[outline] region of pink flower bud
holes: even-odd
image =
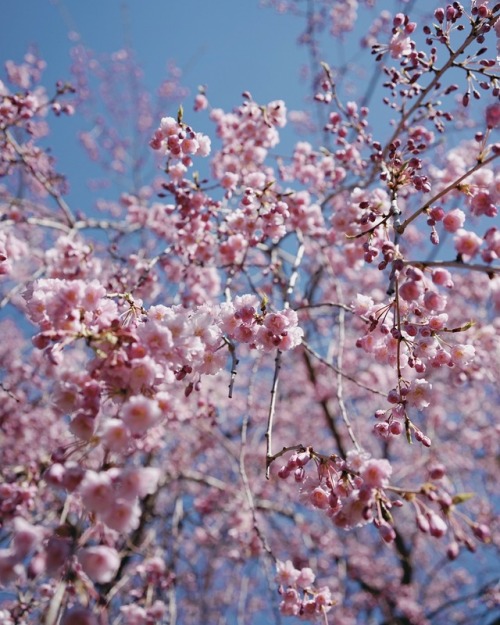
[[[391,543],[395,540],[396,536],[396,534],[394,528],[390,525],[384,522],[380,524],[379,531],[383,539],[386,543]]]
[[[400,421],[393,420],[395,421],[392,421],[389,427],[389,430],[391,434],[397,436],[401,434],[403,430],[403,426]]]
[[[416,522],[417,526],[422,532],[427,533],[430,531],[430,525],[427,519],[424,515],[420,513],[416,515]]]
[[[447,526],[444,520],[438,515],[434,513],[430,512],[427,516],[429,522],[430,534],[437,538],[441,538],[445,534],[447,530]]]
[[[438,463],[430,467],[429,468],[429,475],[433,480],[437,480],[443,478],[446,472],[446,470],[443,464]]]
[[[285,479],[290,475],[290,471],[288,467],[287,466],[283,466],[279,469],[278,474],[278,475],[281,479]]]
[[[488,543],[491,541],[491,533],[489,527],[484,524],[475,524],[472,528],[474,534],[481,542]]]
[[[454,541],[454,542],[450,543],[450,544],[447,549],[447,556],[450,560],[454,560],[458,557],[460,549],[458,543]]]

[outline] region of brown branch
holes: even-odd
[[[448,185],[429,200],[420,208],[403,222],[397,229],[398,234],[403,234],[408,225],[414,221],[417,217],[425,211],[433,204],[442,197],[454,189],[463,181],[477,170],[490,163],[500,156],[500,154],[495,154],[484,160],[478,160],[475,165],[456,180]]]
[[[400,136],[412,114],[422,106],[424,101],[431,91],[437,86],[445,72],[455,65],[455,61],[466,49],[470,45],[475,41],[480,31],[479,26],[483,21],[478,20],[473,24],[470,32],[464,41],[455,52],[450,52],[450,56],[441,69],[435,70],[435,75],[431,81],[420,94],[410,108],[406,112],[402,114],[401,119],[390,138],[387,142],[383,151],[385,157],[391,145],[396,138]]]
[[[26,157],[23,149],[17,142],[11,133],[7,130],[5,134],[7,140],[18,155],[24,165],[29,171],[34,178],[38,181],[55,201],[61,210],[67,221],[70,226],[74,226],[76,220],[69,206],[59,192],[55,189],[47,178],[35,169]]]
[[[330,410],[327,400],[323,399],[319,401],[321,407],[328,426],[335,440],[339,453],[345,458],[345,449],[341,438],[336,426],[335,420]],[[312,364],[311,360],[307,351],[303,351],[303,355],[309,377],[309,379],[316,389],[317,382],[316,377],[316,373]]]
[[[304,341],[303,340],[302,345],[307,352],[313,356],[323,364],[337,373],[338,373],[358,386],[368,391],[383,397],[387,396],[386,392],[379,391],[368,386],[360,382],[353,377],[347,374],[331,363],[326,360]]]
[[[476,264],[465,263],[460,260],[452,260],[450,261],[404,261],[404,265],[414,266],[419,268],[436,267],[446,267],[465,270],[475,271],[485,273],[491,278],[495,274],[500,274],[500,267]]]

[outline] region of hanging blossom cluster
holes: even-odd
[[[458,513],[456,507],[467,496],[450,494],[442,482],[446,472],[443,465],[437,464],[429,468],[429,482],[419,489],[413,491],[392,486],[390,479],[394,470],[389,460],[372,458],[367,452],[350,451],[345,461],[337,456],[325,457],[310,448],[299,448],[278,471],[278,476],[284,480],[292,476],[299,489],[301,501],[306,505],[324,511],[336,527],[347,530],[373,523],[386,543],[393,543],[396,539],[396,520],[394,516],[398,508],[403,507],[405,502],[410,502],[413,508],[416,527],[423,533],[442,539],[450,529],[452,537],[446,553],[451,560],[457,558],[461,544],[474,552],[475,548],[473,537],[485,543],[491,542],[491,533],[488,526],[473,521]],[[313,470],[307,471],[307,467],[312,459]]]

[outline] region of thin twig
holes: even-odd
[[[344,304],[334,302],[330,302],[326,301],[327,302],[321,302],[314,304],[305,304],[294,308],[295,311],[312,309],[324,307],[330,307],[342,309],[353,314],[354,314],[352,307]],[[366,319],[367,323],[369,321]]]
[[[404,265],[414,266],[419,268],[436,267],[446,267],[465,270],[475,271],[485,273],[491,278],[494,274],[500,274],[500,267],[476,264],[465,263],[461,260],[439,261],[408,261],[404,261]]]
[[[266,442],[266,479],[269,479],[270,475],[270,468],[269,459],[272,455],[272,430],[276,407],[277,393],[278,388],[279,374],[281,366],[281,356],[282,352],[278,348],[275,360],[275,366],[272,386],[271,391],[271,398],[268,415],[267,429],[265,434]]]
[[[399,234],[403,234],[408,225],[414,221],[417,217],[429,208],[438,200],[449,192],[453,190],[472,174],[479,169],[490,163],[500,156],[500,154],[495,154],[484,160],[479,160],[475,165],[456,180],[452,182],[426,202],[423,206],[416,211],[401,224],[399,226],[398,230]]]
[[[318,402],[322,410],[329,428],[335,440],[339,454],[340,453],[344,458],[346,453],[341,436],[337,428],[336,422],[329,405],[329,400],[326,398],[321,398]],[[309,376],[309,379],[315,388],[317,387],[317,380],[315,368],[314,368],[309,355],[305,350],[303,356]]]
[[[267,456],[267,465],[269,466],[278,458],[290,451],[304,452],[308,451],[306,447],[300,444],[299,445],[295,445],[287,447],[284,447],[273,455]]]
[[[224,336],[224,340],[228,347],[231,357],[231,373],[230,382],[228,386],[229,390],[228,393],[228,397],[232,399],[233,391],[235,380],[237,373],[237,368],[239,361],[236,355],[236,349],[234,344],[231,340]]]
[[[44,623],[46,625],[55,625],[58,620],[59,611],[63,600],[66,589],[66,582],[63,580],[61,580],[58,585],[54,593],[50,602],[49,607],[47,611]]]
[[[268,415],[267,429],[265,434],[266,442],[266,479],[270,478],[270,468],[269,459],[272,455],[272,434],[273,422],[276,410],[277,395],[282,352],[278,349],[276,354],[273,381],[271,391],[271,398]],[[294,261],[284,298],[284,308],[287,309],[290,307],[290,299],[294,289],[298,276],[298,272],[304,253],[305,248],[299,231],[297,237],[299,241],[299,246]]]
[[[209,487],[217,489],[221,491],[227,491],[229,487],[227,483],[219,479],[198,471],[191,470],[189,471],[185,471],[175,475],[171,474],[167,474],[165,481],[166,484],[177,479],[191,481],[205,485]]]
[[[343,395],[343,378],[340,372],[343,366],[343,353],[345,342],[345,310],[340,307],[338,316],[339,332],[337,363],[338,370],[337,375],[337,387],[336,391],[337,399],[342,417],[347,429],[350,438],[357,451],[361,451],[361,447],[358,442],[353,430],[345,405]],[[338,299],[342,299],[341,286],[337,283],[336,287]]]
[[[307,352],[308,352],[323,364],[337,373],[343,376],[344,378],[349,380],[361,388],[381,396],[386,397],[387,393],[374,389],[360,382],[353,377],[347,374],[331,363],[327,361],[310,346],[307,342],[303,341],[302,345]]]
[[[54,188],[48,179],[33,167],[33,166],[26,157],[22,148],[17,142],[11,133],[8,130],[4,132],[8,141],[18,155],[25,166],[29,170],[31,174],[44,188],[55,201],[60,208],[70,226],[74,226],[76,220],[69,206],[58,191]]]
[[[19,293],[25,288],[26,288],[27,284],[38,279],[45,272],[45,268],[39,268],[29,279],[19,283],[16,285],[6,293],[0,302],[0,309],[4,308],[8,304],[9,304],[13,297]]]
[[[401,226],[401,212],[398,205],[398,201],[397,190],[392,190],[391,209],[391,213],[393,217],[395,257],[399,258],[400,255],[399,250],[399,241],[401,234],[400,230]],[[396,276],[396,273],[394,269],[394,260],[393,263],[393,269],[390,276],[389,285],[386,292],[390,296],[394,293]]]
[[[249,413],[246,412],[243,419],[241,431],[241,443],[239,463],[239,471],[243,484],[247,500],[252,516],[254,529],[264,549],[274,562],[276,562],[276,558],[272,552],[267,540],[258,523],[255,505],[245,466],[245,458],[249,417]]]

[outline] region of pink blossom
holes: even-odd
[[[468,257],[472,257],[476,255],[482,243],[482,239],[472,231],[467,231],[463,229],[459,229],[454,238],[455,250],[464,256]]]
[[[390,462],[385,459],[370,459],[365,462],[361,468],[360,475],[365,485],[374,488],[382,488],[388,485],[388,481],[391,475],[393,470]]]
[[[127,533],[138,528],[140,521],[141,510],[137,501],[130,501],[121,499],[116,501],[112,500],[109,504],[108,508],[103,512],[102,519],[106,525],[120,533]]]
[[[102,545],[98,546],[85,548],[79,551],[78,558],[86,574],[94,581],[102,584],[110,582],[115,576],[120,564],[120,557],[117,551],[110,547]]]
[[[107,511],[112,503],[112,486],[110,476],[105,472],[96,472],[88,469],[80,485],[80,493],[84,504],[89,510],[101,513]]]
[[[130,443],[131,437],[131,433],[121,419],[107,419],[103,425],[100,433],[100,437],[105,447],[112,451],[121,452],[126,450]]]
[[[475,354],[475,348],[471,345],[467,345],[455,344],[451,349],[451,357],[453,361],[457,364],[461,366],[465,366],[471,362],[474,358]]]
[[[267,116],[269,121],[274,125],[280,127],[284,127],[286,124],[286,108],[285,103],[281,100],[271,101],[267,106]]]
[[[327,608],[326,612],[330,606],[332,602],[332,597],[331,592],[328,587],[324,586],[326,587],[321,587],[318,591],[315,596],[315,602],[317,606],[323,608]]]
[[[461,209],[456,208],[451,210],[444,216],[443,220],[443,225],[445,229],[449,232],[455,232],[459,229],[463,227],[466,217],[465,213]]]
[[[21,517],[16,517],[13,523],[14,531],[13,544],[14,552],[19,559],[23,559],[34,549],[39,545],[44,536],[45,532],[43,528],[35,526],[31,524]]]
[[[429,406],[432,396],[432,386],[426,379],[415,379],[412,383],[406,396],[406,400],[410,406],[413,406],[420,410]]]
[[[451,275],[449,271],[443,268],[437,268],[432,271],[432,279],[433,283],[439,285],[444,286],[447,288],[453,288],[454,284],[452,280]]]
[[[436,339],[432,336],[427,336],[419,338],[415,341],[414,346],[414,355],[421,359],[427,358],[431,358],[435,355],[439,345]]]
[[[451,360],[451,356],[449,352],[445,349],[439,348],[436,352],[434,356],[432,357],[431,362],[432,366],[436,367],[440,367],[449,364]]]
[[[121,414],[123,421],[126,425],[132,434],[142,434],[159,420],[162,415],[157,402],[141,395],[131,397],[123,406]]]
[[[421,282],[413,280],[406,280],[399,288],[399,294],[402,299],[410,302],[419,299],[423,291],[423,287]]]
[[[381,522],[378,528],[381,535],[384,541],[388,544],[394,542],[396,537],[396,533],[393,527],[389,523]]]
[[[205,94],[201,93],[199,93],[195,96],[194,105],[194,110],[196,111],[205,110],[208,106],[208,100]]]
[[[441,312],[445,310],[447,302],[447,298],[434,291],[428,290],[424,296],[424,305],[428,310],[432,311]]]
[[[488,193],[484,191],[480,191],[473,196],[470,203],[472,215],[473,214],[477,216],[485,215],[489,217],[495,217],[498,211],[491,197]]]
[[[315,579],[315,575],[311,568],[305,567],[300,570],[300,574],[296,581],[297,586],[301,588],[306,588],[310,586],[314,583]]]
[[[160,476],[160,469],[152,467],[131,467],[121,471],[118,477],[118,483],[115,488],[116,496],[126,500],[135,500],[136,497],[142,498],[149,494],[153,494],[157,489]]]
[[[310,496],[310,500],[313,506],[319,508],[326,508],[329,504],[329,493],[324,489],[320,485],[311,492]]]
[[[205,157],[209,155],[211,150],[211,141],[208,136],[197,133],[196,137],[198,144],[198,148],[195,155]]]
[[[74,416],[69,426],[69,429],[76,437],[86,441],[90,441],[95,431],[95,419],[93,414],[82,412]]]
[[[445,313],[441,313],[441,314],[433,316],[429,319],[429,328],[433,331],[437,331],[441,330],[446,326],[448,319],[448,315]]]
[[[365,315],[370,312],[374,305],[373,299],[371,297],[358,293],[355,300],[352,305],[354,311],[357,315],[361,316]]]
[[[431,535],[435,537],[440,538],[445,534],[447,530],[447,526],[445,522],[442,517],[432,512],[428,512],[427,516],[429,523],[429,530]]]
[[[403,32],[405,31],[401,31],[393,36],[389,44],[389,50],[392,58],[397,59],[410,54],[412,50],[412,42],[410,38]]]
[[[296,583],[300,576],[300,571],[295,568],[290,559],[284,562],[278,560],[276,564],[277,574],[276,579],[278,583],[286,587],[288,586],[292,586]]]

